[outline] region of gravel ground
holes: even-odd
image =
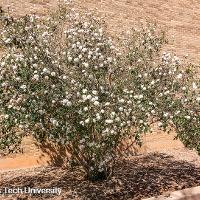
[[[200,167],[200,157],[195,151],[187,149],[188,148],[178,148],[176,149],[171,149],[165,150],[167,149],[160,150],[160,153],[162,153],[173,156],[176,160],[185,161],[195,165],[196,167]]]
[[[0,196],[0,200],[34,200],[38,199],[43,200],[43,199],[54,200],[107,200],[105,199],[114,200],[139,200],[145,198],[163,194],[167,194],[172,191],[188,188],[200,185],[200,158],[195,152],[183,149],[176,149],[168,151],[163,150],[163,152],[153,152],[145,155],[126,158],[118,160],[115,168],[114,175],[110,180],[98,182],[90,182],[84,179],[84,175],[79,168],[71,170],[65,168],[45,167],[21,170],[17,170],[6,172],[0,172],[0,188],[8,187],[13,188],[19,187],[20,188],[28,187],[35,188],[48,188],[57,187],[62,190],[61,195],[40,194],[34,195],[20,194]]]
[[[111,180],[100,182],[91,183],[84,179],[84,174],[78,169],[73,170],[51,167],[43,167],[0,172],[0,189],[6,187],[14,188],[18,187],[22,188],[25,187],[46,188],[57,187],[63,190],[60,196],[54,195],[36,195],[32,196],[23,194],[8,195],[4,196],[0,194],[0,200],[33,200],[37,199],[41,200],[45,199],[52,200],[68,200],[72,199],[76,200],[113,200],[118,200],[122,199],[127,200],[137,200],[166,193],[173,191],[200,185],[200,157],[193,151],[188,150],[184,148],[170,149],[165,149],[155,152],[151,152],[145,155],[132,157],[128,159],[120,159],[116,164],[114,176]],[[166,28],[168,33],[169,39],[174,41],[165,48],[170,49],[175,49],[178,54],[182,56],[188,54],[192,61],[199,62],[200,49],[199,45],[200,37],[199,32],[200,26],[199,22],[200,16],[200,3],[196,0],[167,1],[159,0],[137,0],[133,1],[125,0],[103,0],[99,1],[95,0],[76,0],[77,7],[82,9],[89,8],[93,9],[97,8],[98,12],[106,17],[108,24],[108,28],[115,34],[119,32],[128,30],[132,26],[139,20],[147,18],[158,21],[158,24]],[[10,5],[16,15],[23,15],[27,13],[36,13],[43,15],[51,8],[55,7],[56,0],[0,0],[0,4],[5,10]]]

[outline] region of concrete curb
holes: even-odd
[[[154,197],[146,199],[142,199],[145,200],[200,200],[200,186],[196,187],[195,187],[182,190],[173,192],[165,195],[157,196],[159,197]]]

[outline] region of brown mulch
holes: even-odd
[[[46,167],[31,169],[13,171],[0,173],[1,178],[0,183],[0,188],[8,187],[11,188],[22,187],[41,188],[48,188],[57,187],[62,189],[61,196],[47,194],[33,195],[34,196],[26,195],[0,196],[0,199],[5,200],[33,200],[37,199],[41,200],[45,199],[52,200],[68,200],[72,199],[90,200],[107,200],[105,199],[114,200],[137,200],[162,194],[170,191],[179,190],[200,185],[200,166],[187,161],[176,159],[171,155],[163,153],[149,153],[148,155],[138,156],[127,159],[118,160],[116,164],[114,175],[110,180],[98,182],[90,182],[84,179],[84,175],[80,170],[76,169],[72,170],[52,167]]]

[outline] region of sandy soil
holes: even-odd
[[[154,20],[160,25],[167,31],[170,43],[165,49],[170,50],[175,50],[179,56],[183,56],[187,54],[192,62],[198,62],[200,57],[200,33],[199,35],[200,27],[200,4],[198,0],[74,0],[76,9],[96,9],[101,15],[105,16],[108,24],[109,29],[115,34],[124,31],[129,30],[136,23],[140,20],[148,19],[150,20]],[[36,13],[40,15],[43,15],[48,12],[48,10],[55,7],[57,3],[57,0],[0,0],[0,5],[5,9],[9,6],[14,13],[18,15],[23,15],[29,13]]]
[[[60,169],[53,167],[43,167],[5,172],[3,170],[17,168],[25,162],[25,167],[36,166],[38,157],[34,157],[31,153],[18,158],[17,162],[12,163],[11,160],[0,160],[0,167],[4,161],[4,166],[0,170],[0,188],[7,186],[20,187],[30,186],[31,187],[51,187],[56,186],[62,188],[62,196],[35,196],[31,197],[27,196],[20,197],[14,196],[0,196],[1,200],[30,199],[54,199],[58,200],[71,199],[96,199],[100,200],[109,199],[138,199],[162,194],[169,191],[195,186],[200,184],[200,159],[195,152],[186,150],[179,141],[174,142],[172,137],[167,135],[161,136],[155,135],[147,138],[148,146],[144,147],[146,154],[140,156],[118,161],[115,175],[111,180],[99,183],[90,183],[83,179],[83,174],[76,170],[70,171],[67,169]],[[175,50],[178,56],[182,57],[187,54],[189,55],[189,60],[193,62],[200,62],[200,2],[197,0],[75,0],[76,9],[96,9],[101,15],[105,16],[109,29],[113,35],[129,30],[133,26],[140,20],[148,19],[157,21],[167,32],[170,41],[169,45],[165,47],[165,50]],[[36,13],[40,15],[46,15],[49,9],[53,9],[57,5],[57,0],[0,0],[0,4],[5,10],[9,7],[17,15],[22,15],[30,13]]]

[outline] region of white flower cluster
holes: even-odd
[[[118,50],[111,38],[106,36],[106,30],[102,29],[102,21],[88,13],[81,15],[73,11],[69,13],[60,13],[60,17],[39,20],[34,16],[18,19],[9,26],[5,26],[1,36],[4,45],[9,48],[9,53],[2,58],[0,65],[0,76],[1,94],[0,109],[2,114],[1,125],[9,132],[14,127],[31,131],[38,140],[50,140],[60,145],[67,147],[87,172],[95,170],[103,171],[117,153],[116,150],[120,142],[127,137],[133,137],[139,144],[141,134],[150,130],[152,121],[158,122],[158,126],[165,129],[173,124],[183,140],[190,127],[199,136],[199,104],[200,100],[199,93],[199,82],[192,78],[188,70],[181,69],[181,63],[177,57],[165,52],[159,60],[155,62],[153,58],[157,56],[163,42],[163,38],[156,35],[155,28],[147,27],[146,32],[137,30],[133,34],[134,41],[130,41],[128,50],[124,47]],[[10,46],[13,34],[18,42]],[[54,37],[59,33],[61,38]],[[66,30],[60,33],[62,29]],[[59,20],[63,20],[62,24]]]

